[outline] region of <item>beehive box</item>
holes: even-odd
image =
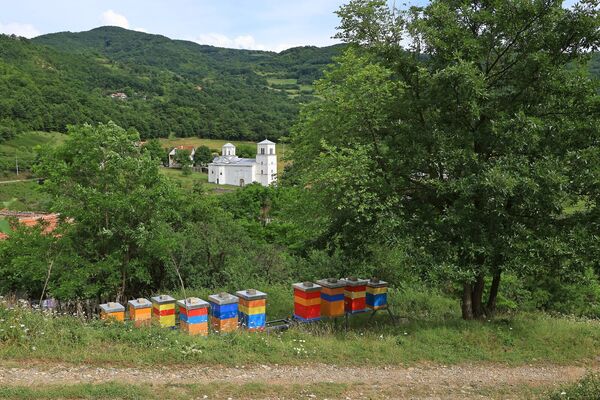
[[[388,304],[387,299],[388,283],[380,280],[376,278],[373,278],[368,281],[366,289],[366,302],[367,306],[373,310],[381,309],[386,308]]]
[[[345,289],[344,293],[345,299],[345,312],[351,314],[359,313],[366,311],[366,290],[367,280],[351,277],[344,280],[345,284]]]
[[[175,309],[175,299],[168,295],[159,295],[161,296],[152,297],[153,313],[152,312],[153,320],[155,321],[162,327],[174,327],[176,322]]]
[[[344,303],[345,296],[344,295],[346,285],[344,281],[333,278],[323,279],[316,282],[322,287],[321,292],[321,316],[331,318],[343,316],[345,308]]]
[[[208,310],[210,306],[208,302],[194,297],[192,297],[187,299],[178,301],[177,304],[179,308],[179,325],[181,330],[191,335],[201,335],[205,336],[208,335]]]
[[[221,293],[208,296],[211,310],[211,325],[214,331],[218,333],[225,333],[232,332],[238,329],[238,306],[239,298],[228,293]]]
[[[249,331],[261,331],[265,329],[266,319],[266,302],[267,294],[263,292],[253,289],[247,289],[249,290],[237,291],[236,294],[239,299],[239,305],[238,312],[239,322],[242,327]]]
[[[147,326],[151,324],[152,312],[152,303],[148,300],[144,298],[139,298],[137,299],[128,301],[129,313],[129,317],[136,327]]]
[[[293,284],[294,296],[294,318],[301,322],[312,322],[320,320],[321,314],[321,286],[311,282],[304,282],[302,283],[297,283]]]
[[[100,305],[100,318],[104,320],[112,319],[119,321],[124,321],[125,317],[125,307],[117,302],[111,302]]]

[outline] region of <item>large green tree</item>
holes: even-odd
[[[321,199],[321,217],[326,216],[327,228],[324,236],[353,256],[368,256],[369,244],[404,247],[416,265],[437,270],[460,285],[463,318],[481,317],[494,309],[503,271],[551,263],[559,265],[561,256],[569,255],[561,234],[572,228],[563,208],[580,200],[582,184],[576,184],[582,157],[588,160],[597,160],[600,131],[598,103],[598,82],[589,77],[587,66],[588,54],[599,46],[598,0],[581,1],[571,8],[564,8],[559,0],[433,0],[427,6],[401,11],[389,8],[385,1],[352,0],[338,12],[342,20],[337,37],[352,45],[319,85],[320,102],[306,107],[294,135],[294,167],[312,193]],[[483,299],[485,289],[491,280],[487,305]]]
[[[158,164],[151,154],[139,146],[139,134],[134,131],[127,131],[112,123],[94,126],[88,125],[71,128],[64,144],[41,152],[40,159],[35,171],[38,175],[46,178],[43,189],[54,196],[54,208],[67,222],[63,241],[67,241],[72,254],[77,254],[80,260],[78,266],[71,271],[70,275],[76,277],[84,291],[69,293],[70,296],[83,298],[115,296],[120,300],[129,295],[136,295],[144,289],[159,287],[155,277],[164,276],[164,263],[155,249],[169,227],[177,224],[177,192],[160,173]]]

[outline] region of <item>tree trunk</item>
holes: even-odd
[[[472,294],[472,285],[469,283],[464,283],[463,287],[462,304],[462,318],[465,320],[473,320]]]
[[[116,301],[120,302],[124,301],[125,297],[126,283],[127,276],[127,272],[130,256],[129,251],[129,247],[128,247],[124,256],[123,264],[121,270],[121,286],[118,291]]]
[[[486,307],[488,312],[493,315],[496,310],[496,303],[501,277],[501,269],[497,269],[494,274],[487,303]]]
[[[476,318],[481,318],[484,316],[483,301],[482,302],[484,288],[485,284],[485,280],[482,272],[477,278],[472,294],[472,298],[471,303],[472,301],[473,317]]]

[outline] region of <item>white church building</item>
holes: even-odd
[[[277,181],[277,165],[276,144],[268,140],[265,140],[257,144],[257,154],[255,159],[241,158],[236,155],[236,147],[230,143],[225,144],[222,148],[221,156],[215,157],[212,163],[208,164],[208,182],[213,183],[227,185],[243,186],[250,183],[257,182],[264,186],[268,186]]]

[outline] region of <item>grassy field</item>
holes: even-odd
[[[190,137],[188,138],[173,138],[165,139],[167,138],[160,139],[161,145],[166,148],[176,147],[181,145],[198,147],[203,145],[208,147],[213,150],[220,151],[223,145],[227,143],[231,143],[237,146],[241,144],[256,146],[256,143],[249,141],[236,141],[213,139],[206,139],[195,137]]]
[[[45,193],[41,191],[41,188],[37,181],[22,181],[24,182],[4,183],[0,183],[0,208],[7,208],[16,211],[48,211],[50,204],[50,197]]]
[[[162,174],[175,181],[178,185],[187,190],[190,190],[198,183],[202,184],[204,188],[207,192],[216,194],[234,190],[238,188],[237,186],[221,185],[217,185],[212,183],[208,183],[208,175],[205,173],[193,172],[189,175],[184,175],[180,169],[161,168]]]
[[[271,77],[267,78],[267,82],[270,88],[274,90],[283,91],[287,93],[289,97],[296,97],[301,94],[312,95],[314,92],[314,86],[305,84],[299,84],[297,79],[290,78],[292,79],[277,78]]]
[[[222,365],[227,366],[264,364],[297,365],[316,363],[356,366],[404,365],[408,366],[423,363],[449,364],[472,363],[502,363],[508,365],[536,364],[591,365],[600,354],[600,321],[552,317],[542,314],[523,314],[467,323],[460,319],[456,302],[433,293],[406,293],[394,291],[390,295],[396,313],[404,317],[396,327],[382,312],[369,323],[367,313],[352,317],[349,331],[345,331],[341,323],[325,322],[308,326],[300,326],[280,334],[248,334],[242,332],[223,336],[189,337],[177,331],[157,328],[134,329],[130,324],[110,323],[96,320],[88,323],[70,316],[53,317],[25,310],[0,308],[0,360],[19,363],[39,360],[77,364],[134,366],[169,365]],[[269,294],[267,313],[269,320],[290,315],[293,305],[291,292],[287,286],[258,287]],[[206,298],[209,290],[189,290],[188,294]],[[183,298],[181,294],[171,293],[174,297]]]
[[[34,132],[21,133],[14,138],[4,142],[0,143],[0,176],[14,173],[16,161],[19,161],[20,170],[28,169],[35,157],[34,147],[46,144],[59,144],[65,141],[66,135],[55,132]]]

